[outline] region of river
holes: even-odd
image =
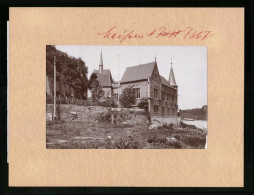
[[[207,131],[207,120],[196,120],[192,121],[182,120],[183,123],[191,125],[195,125],[197,127],[202,129],[206,129]]]

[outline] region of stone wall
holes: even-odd
[[[100,106],[84,106],[68,104],[62,104],[59,106],[58,104],[56,108],[57,119],[60,115],[60,119],[66,122],[71,121],[73,118],[74,120],[75,121],[80,121],[84,122],[88,121],[95,120],[97,116],[101,113],[107,112],[109,108],[107,108]],[[47,104],[47,108],[46,109],[47,113],[53,113],[53,104]],[[74,113],[76,113],[76,117],[75,115]]]
[[[114,113],[114,117],[117,123],[119,122],[118,119],[121,118],[121,124],[147,124],[147,120],[148,120],[144,112],[145,111],[141,109],[131,108],[108,108],[100,106],[86,106],[67,104],[62,104],[61,106],[57,105],[56,114],[59,119],[59,115],[62,121],[68,122],[72,121],[87,122],[95,121],[96,119],[100,118],[100,116],[109,114]],[[48,113],[53,113],[53,104],[47,104],[47,109],[46,107],[47,115],[47,116],[50,114]],[[49,122],[50,118],[51,117],[46,117]]]

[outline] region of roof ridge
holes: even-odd
[[[138,65],[130,66],[129,66],[125,68],[130,68],[134,67],[143,66],[149,64],[155,64],[155,62],[149,62],[147,63]]]

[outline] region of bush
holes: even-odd
[[[189,136],[186,135],[182,137],[181,141],[190,146],[195,147],[201,146],[205,146],[206,142],[206,141],[205,137],[196,136],[192,136],[194,135]]]
[[[169,124],[163,123],[162,126],[159,126],[158,129],[166,129],[173,130],[174,128],[173,129],[174,124],[172,123]]]
[[[147,98],[141,98],[140,102],[138,104],[138,108],[139,108],[143,109],[148,110],[148,102]]]
[[[106,98],[106,100],[102,102],[101,102],[98,104],[104,107],[111,107],[115,108],[119,106],[117,105],[116,101],[112,98]]]
[[[166,146],[168,146],[178,149],[186,148],[186,145],[180,141],[178,140],[169,140],[166,142]]]
[[[110,123],[111,121],[111,112],[102,112],[104,113],[100,113],[98,117],[95,119],[99,122],[103,122]]]
[[[140,145],[137,141],[131,141],[130,137],[129,140],[120,140],[115,142],[112,147],[114,149],[138,149]]]
[[[134,88],[130,87],[124,89],[122,94],[120,96],[119,100],[121,104],[122,107],[129,108],[134,104],[136,103],[136,92]]]

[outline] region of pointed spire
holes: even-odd
[[[178,87],[176,83],[174,74],[172,64],[172,57],[171,59],[171,65],[169,77],[169,82],[172,87],[176,87],[177,88]]]
[[[156,61],[156,51],[155,53],[155,63]]]

